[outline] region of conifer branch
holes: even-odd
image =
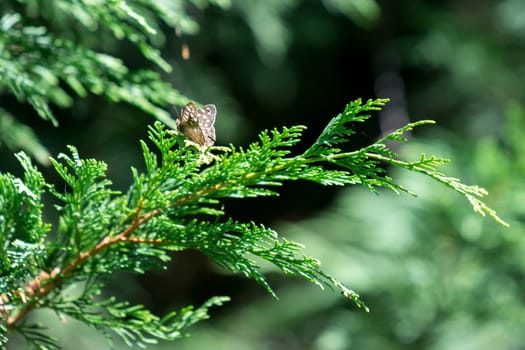
[[[99,303],[92,301],[103,285],[100,279],[117,271],[140,273],[163,266],[169,259],[167,252],[188,249],[199,250],[221,266],[235,273],[240,273],[260,283],[271,295],[276,296],[253,257],[258,257],[275,265],[285,274],[297,275],[323,288],[337,289],[359,307],[369,310],[356,293],[322,270],[317,259],[301,254],[302,244],[284,239],[274,230],[253,222],[243,223],[232,218],[222,219],[226,213],[220,207],[221,199],[278,195],[270,188],[282,185],[285,181],[306,180],[329,186],[342,186],[360,184],[373,191],[380,187],[411,194],[410,190],[396,183],[384,173],[382,162],[424,174],[465,196],[479,213],[487,213],[499,222],[504,223],[477,198],[486,194],[485,190],[475,186],[467,186],[436,171],[447,160],[423,155],[417,162],[400,161],[384,142],[392,140],[404,142],[403,133],[432,121],[422,121],[410,124],[361,149],[344,153],[334,146],[350,141],[352,122],[363,122],[370,116],[364,113],[379,109],[387,100],[370,100],[363,104],[359,100],[351,103],[331,121],[313,145],[301,154],[293,156],[291,148],[300,141],[304,125],[261,132],[259,141],[244,149],[233,146],[202,149],[197,145],[180,146],[180,136],[157,121],[149,130],[149,139],[156,149],[152,149],[145,142],[141,143],[146,169],[142,175],[132,168],[133,182],[125,195],[110,189],[111,182],[105,177],[106,164],[92,159],[82,159],[75,148],[70,146],[71,156],[61,154],[50,162],[71,190],[62,193],[45,183],[42,176],[24,154],[17,155],[26,173],[24,181],[7,175],[0,179],[0,188],[12,188],[10,200],[27,205],[38,234],[25,236],[24,245],[45,241],[49,225],[42,223],[40,195],[44,188],[62,202],[57,208],[62,216],[54,238],[33,248],[39,249],[34,266],[24,271],[25,266],[13,264],[5,272],[10,278],[0,279],[1,287],[11,292],[3,294],[1,312],[7,318],[1,329],[17,329],[36,342],[51,342],[44,334],[26,326],[22,319],[34,308],[47,307],[97,327],[114,331],[131,344],[158,339],[172,339],[186,324],[156,319],[157,326],[165,330],[159,333],[144,320],[155,317],[141,307],[117,302],[112,298]],[[65,287],[79,281],[89,281],[81,298],[66,300],[62,295]],[[7,247],[12,247],[21,234],[17,232],[3,237]],[[4,217],[20,220],[15,211],[4,208]],[[213,299],[201,309],[224,302],[225,298]],[[32,276],[27,283],[20,286],[20,276]],[[204,314],[193,314],[196,321],[208,317]],[[103,314],[97,309],[104,308],[110,312]],[[14,259],[19,259],[16,254],[7,252]],[[44,274],[35,271],[52,271]]]

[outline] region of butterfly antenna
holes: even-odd
[[[177,115],[177,119],[179,119],[181,116],[178,110],[176,105],[172,104],[174,105],[171,105],[171,108],[175,111]]]

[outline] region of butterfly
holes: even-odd
[[[184,134],[192,141],[202,146],[212,146],[214,143],[216,138],[214,125],[217,111],[215,104],[208,104],[201,107],[197,108],[193,102],[189,102],[182,110],[180,118],[177,119],[176,124],[178,131]]]

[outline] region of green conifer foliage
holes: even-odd
[[[307,180],[326,186],[361,185],[374,192],[379,186],[413,195],[410,190],[396,183],[385,173],[384,164],[423,174],[463,195],[478,213],[489,216],[506,225],[481,199],[487,192],[478,186],[467,186],[437,170],[448,160],[423,155],[416,161],[402,161],[386,144],[391,141],[405,142],[404,133],[418,126],[434,123],[428,120],[412,123],[359,150],[347,151],[345,145],[354,133],[352,126],[368,119],[371,113],[382,108],[387,100],[354,101],[332,119],[315,142],[302,153],[294,152],[293,146],[300,142],[305,125],[260,132],[259,141],[244,149],[235,145],[204,147],[189,142],[173,129],[177,127],[164,108],[169,104],[183,104],[188,100],[151,70],[130,70],[119,57],[96,50],[88,45],[100,30],[111,32],[116,40],[126,40],[135,45],[146,59],[165,71],[172,69],[152,43],[160,35],[152,17],[188,33],[196,31],[196,24],[184,11],[184,1],[115,1],[59,0],[6,2],[0,5],[0,91],[13,94],[19,102],[30,104],[42,118],[58,124],[50,105],[70,107],[74,95],[84,97],[89,93],[132,104],[158,119],[149,129],[149,140],[140,142],[145,165],[145,172],[132,168],[128,189],[124,192],[115,190],[106,174],[107,166],[103,161],[84,158],[74,146],[50,160],[52,167],[66,186],[58,188],[47,181],[31,160],[28,153],[43,159],[45,151],[28,128],[15,120],[11,111],[0,108],[0,134],[6,135],[15,130],[27,136],[16,142],[28,152],[16,153],[24,173],[21,178],[0,172],[0,345],[5,346],[15,331],[38,349],[58,349],[61,343],[28,316],[35,310],[47,308],[62,316],[76,319],[103,332],[110,343],[112,334],[117,334],[130,346],[142,346],[162,340],[172,340],[185,335],[189,326],[208,317],[208,309],[226,302],[229,297],[213,297],[199,307],[189,306],[160,317],[147,308],[101,294],[106,280],[118,271],[140,274],[165,267],[171,252],[191,249],[200,251],[220,266],[254,280],[276,296],[261,270],[261,260],[275,265],[285,274],[301,277],[320,287],[335,289],[362,309],[369,310],[357,294],[322,269],[320,261],[302,253],[303,244],[288,240],[274,230],[259,223],[238,221],[220,205],[223,199],[274,196],[287,181]],[[54,197],[57,222],[45,222],[43,194]],[[83,28],[75,41],[67,26]],[[54,23],[48,27],[35,24],[39,18]],[[67,291],[74,287],[82,291],[73,296]],[[210,1],[220,6],[223,1]],[[197,6],[206,2],[194,1]]]

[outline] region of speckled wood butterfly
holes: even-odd
[[[215,104],[208,104],[201,107],[197,108],[193,102],[189,102],[182,110],[180,118],[177,119],[176,124],[179,131],[185,135],[192,141],[202,146],[213,146],[216,137],[215,134],[214,124],[216,117],[217,110]]]

